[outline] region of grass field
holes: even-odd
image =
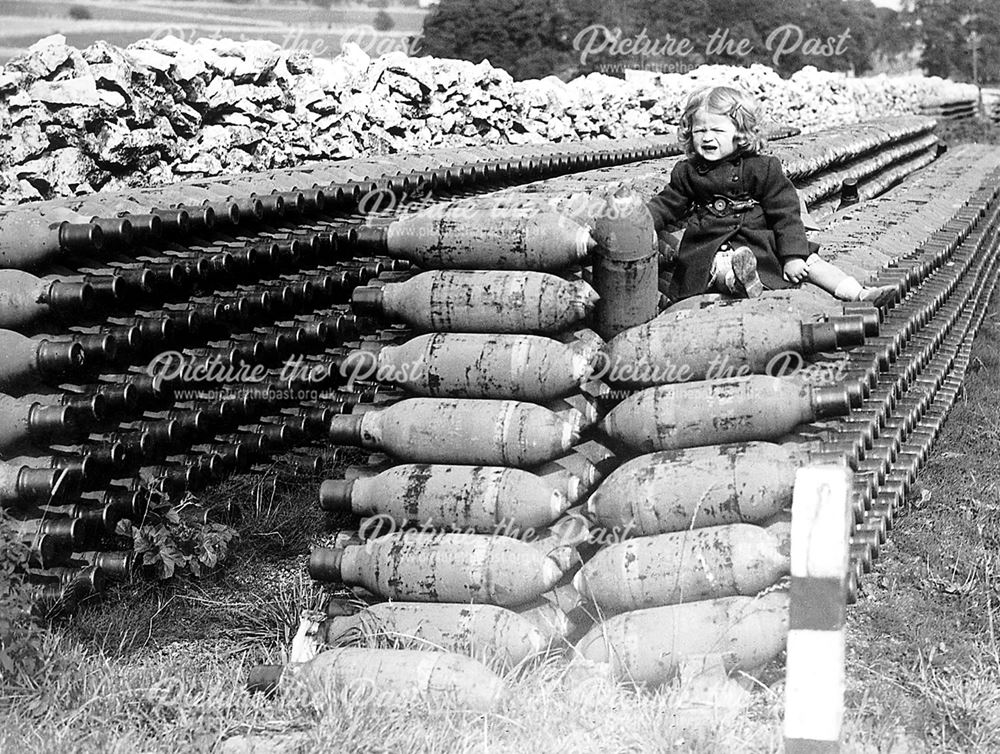
[[[59,32],[66,36],[68,44],[82,49],[101,39],[122,47],[143,38],[172,34],[191,41],[199,37],[215,36],[236,39],[267,39],[283,46],[309,50],[318,55],[337,55],[345,35],[357,42],[357,30],[370,30],[377,11],[364,7],[333,7],[328,10],[310,4],[280,5],[261,3],[242,5],[232,3],[158,0],[138,0],[132,3],[121,0],[45,0],[39,3],[28,0],[0,0],[0,63],[19,53],[43,36]],[[402,49],[405,37],[420,34],[426,10],[391,6],[387,11],[395,24],[390,31],[376,34],[370,44]],[[70,16],[70,8],[85,8],[90,18],[76,20]]]

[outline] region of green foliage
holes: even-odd
[[[508,71],[517,79],[541,77],[573,67],[573,39],[586,15],[569,6],[579,5],[582,12],[584,3],[573,0],[551,3],[539,0],[442,0],[425,18],[421,48],[424,54],[442,57],[455,57],[476,62],[488,59],[491,64]]]
[[[744,65],[764,63],[787,75],[807,64],[830,70],[853,70],[859,74],[869,69],[874,56],[890,57],[912,49],[914,34],[904,26],[897,11],[876,7],[868,0],[812,0],[796,3],[768,0],[748,4],[727,0],[676,0],[667,4],[657,0],[562,0],[553,3],[540,0],[442,0],[425,20],[422,47],[425,54],[479,61],[486,59],[520,79],[554,74],[565,78],[595,70],[626,67],[683,65],[686,69],[705,63]],[[634,54],[608,43],[601,52],[580,59],[591,27],[600,27],[619,40],[632,41],[643,35],[661,49]],[[671,41],[689,40],[691,49],[683,56],[664,48]],[[786,28],[788,45],[798,44],[775,59],[774,54]],[[832,53],[842,35],[844,39],[838,54],[818,54],[816,45],[825,45]],[[742,51],[733,49],[741,40],[747,40]],[[595,38],[598,43],[606,39],[603,31]],[[719,43],[730,39],[731,48]]]
[[[374,17],[373,22],[373,27],[378,31],[388,31],[395,27],[395,23],[392,17],[384,10],[379,10]]]
[[[1000,0],[915,0],[912,11],[912,26],[919,30],[919,40],[923,44],[919,63],[928,74],[968,81],[973,81],[972,35],[978,35],[978,77],[980,81],[993,82],[1000,80]]]
[[[166,497],[154,493],[147,514],[147,521],[137,526],[127,519],[119,522],[117,533],[130,539],[135,552],[145,570],[161,581],[169,579],[176,575],[183,574],[199,577],[227,561],[239,536],[235,529],[225,524],[217,523],[192,523],[183,518],[180,511],[171,505]]]
[[[43,640],[45,634],[32,618],[32,600],[28,586],[24,583],[20,574],[28,564],[29,548],[15,534],[7,522],[7,514],[0,509],[0,676],[8,686],[29,686],[42,669],[44,654]]]

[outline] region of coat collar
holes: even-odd
[[[703,160],[700,156],[695,156],[692,161],[697,172],[703,175],[720,166],[725,165],[739,165],[745,155],[743,152],[737,152],[722,160],[711,162]]]

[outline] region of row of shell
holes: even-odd
[[[357,370],[399,386],[415,397],[357,416],[334,419],[330,438],[386,453],[399,463],[325,482],[319,492],[322,508],[364,516],[362,541],[313,551],[309,570],[316,579],[361,587],[382,602],[325,619],[317,633],[328,644],[386,635],[516,665],[556,643],[575,642],[574,656],[600,662],[614,677],[651,685],[670,680],[685,656],[720,650],[731,668],[755,668],[781,651],[787,624],[787,599],[782,591],[754,599],[788,572],[789,524],[779,517],[792,491],[755,463],[765,459],[788,480],[810,452],[803,437],[776,444],[804,421],[846,413],[850,406],[844,390],[760,374],[780,353],[806,354],[859,344],[872,326],[871,313],[852,314],[802,291],[742,307],[706,300],[680,311],[669,311],[606,342],[585,328],[597,294],[579,275],[556,276],[557,261],[579,264],[589,246],[578,224],[553,216],[538,224],[509,212],[488,234],[506,240],[494,249],[471,224],[427,222],[418,213],[383,230],[397,253],[432,267],[458,266],[355,292],[356,305],[362,312],[404,322],[421,333],[403,344],[356,356]],[[705,353],[723,354],[731,374],[715,375]],[[610,388],[641,389],[606,413],[616,397]],[[583,395],[589,399],[560,412],[558,405]]]
[[[837,446],[829,426],[803,424],[845,415],[860,397],[835,379],[777,378],[770,373],[776,356],[808,354],[860,345],[864,335],[876,334],[877,312],[841,311],[833,301],[797,290],[731,306],[715,297],[694,299],[610,340],[600,351],[602,378],[637,391],[602,418],[597,430],[605,465],[578,488],[599,484],[575,519],[585,521],[590,535],[576,547],[581,559],[558,569],[515,554],[500,567],[491,554],[473,563],[471,535],[396,532],[357,546],[368,554],[354,557],[349,578],[381,596],[398,598],[325,623],[327,640],[349,632],[405,634],[458,650],[531,656],[523,631],[511,630],[511,612],[496,613],[504,605],[515,609],[526,594],[508,586],[539,590],[561,570],[552,592],[574,619],[597,621],[590,630],[575,625],[573,661],[595,664],[616,679],[655,685],[673,678],[687,658],[718,654],[727,669],[753,670],[781,652],[788,627],[788,596],[774,585],[788,572],[790,543],[787,508],[798,466],[821,457],[828,462],[834,447],[841,462],[855,463],[852,447]],[[462,466],[430,464],[478,451],[407,446],[409,464],[352,482],[357,513],[388,517],[394,526],[428,524],[487,528],[504,515],[524,526],[542,526],[559,511],[555,494],[509,469],[469,469],[460,484]],[[495,416],[486,405],[497,397],[481,392],[473,402],[459,390],[440,403],[409,404],[423,426],[433,426],[436,414]],[[411,600],[435,600],[438,580],[451,577],[466,605],[423,604]],[[861,278],[877,267],[867,250],[847,251],[837,259]],[[487,495],[479,482],[494,472],[507,483]],[[466,379],[476,376],[476,358],[459,364]],[[344,495],[344,483],[330,481],[323,488],[335,497]],[[515,503],[502,497],[522,484],[525,496]],[[450,418],[421,439],[445,435]],[[718,367],[710,352],[734,373],[711,374]],[[517,575],[517,585],[496,576],[499,571]],[[930,205],[925,212],[931,222],[938,209]],[[419,311],[427,299],[409,301]],[[460,435],[474,445],[475,432]],[[385,422],[404,422],[403,412]],[[398,578],[403,563],[414,568]],[[677,361],[690,372],[679,375]],[[398,454],[400,449],[371,443]],[[476,569],[488,560],[491,570]]]
[[[417,649],[432,647],[467,653],[495,668],[514,667],[546,650],[568,632],[568,620],[555,604],[560,589],[580,561],[574,542],[567,540],[559,520],[583,492],[581,480],[558,467],[548,479],[543,467],[571,453],[581,434],[597,420],[597,400],[584,392],[602,340],[583,327],[598,297],[585,280],[552,274],[584,260],[593,246],[587,228],[572,221],[527,215],[501,218],[494,211],[471,223],[411,215],[384,228],[383,243],[431,269],[410,279],[354,292],[355,311],[401,321],[423,333],[400,345],[356,356],[356,368],[415,395],[381,410],[333,420],[330,439],[388,452],[397,462],[373,475],[325,482],[319,494],[322,507],[369,517],[363,528],[381,525],[379,536],[339,548],[314,550],[309,563],[312,577],[361,587],[387,602],[373,604],[361,611],[327,618],[318,629],[320,639],[327,644],[386,639]],[[454,683],[468,684],[464,699],[474,707],[484,689],[498,689],[498,678],[482,665],[466,669]]]

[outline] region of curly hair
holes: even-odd
[[[695,156],[692,134],[692,124],[695,114],[700,111],[728,116],[736,126],[737,132],[734,142],[739,153],[752,154],[760,152],[766,144],[759,131],[761,118],[759,103],[744,91],[727,86],[716,86],[701,89],[691,93],[681,116],[678,130],[679,140],[688,158]]]

